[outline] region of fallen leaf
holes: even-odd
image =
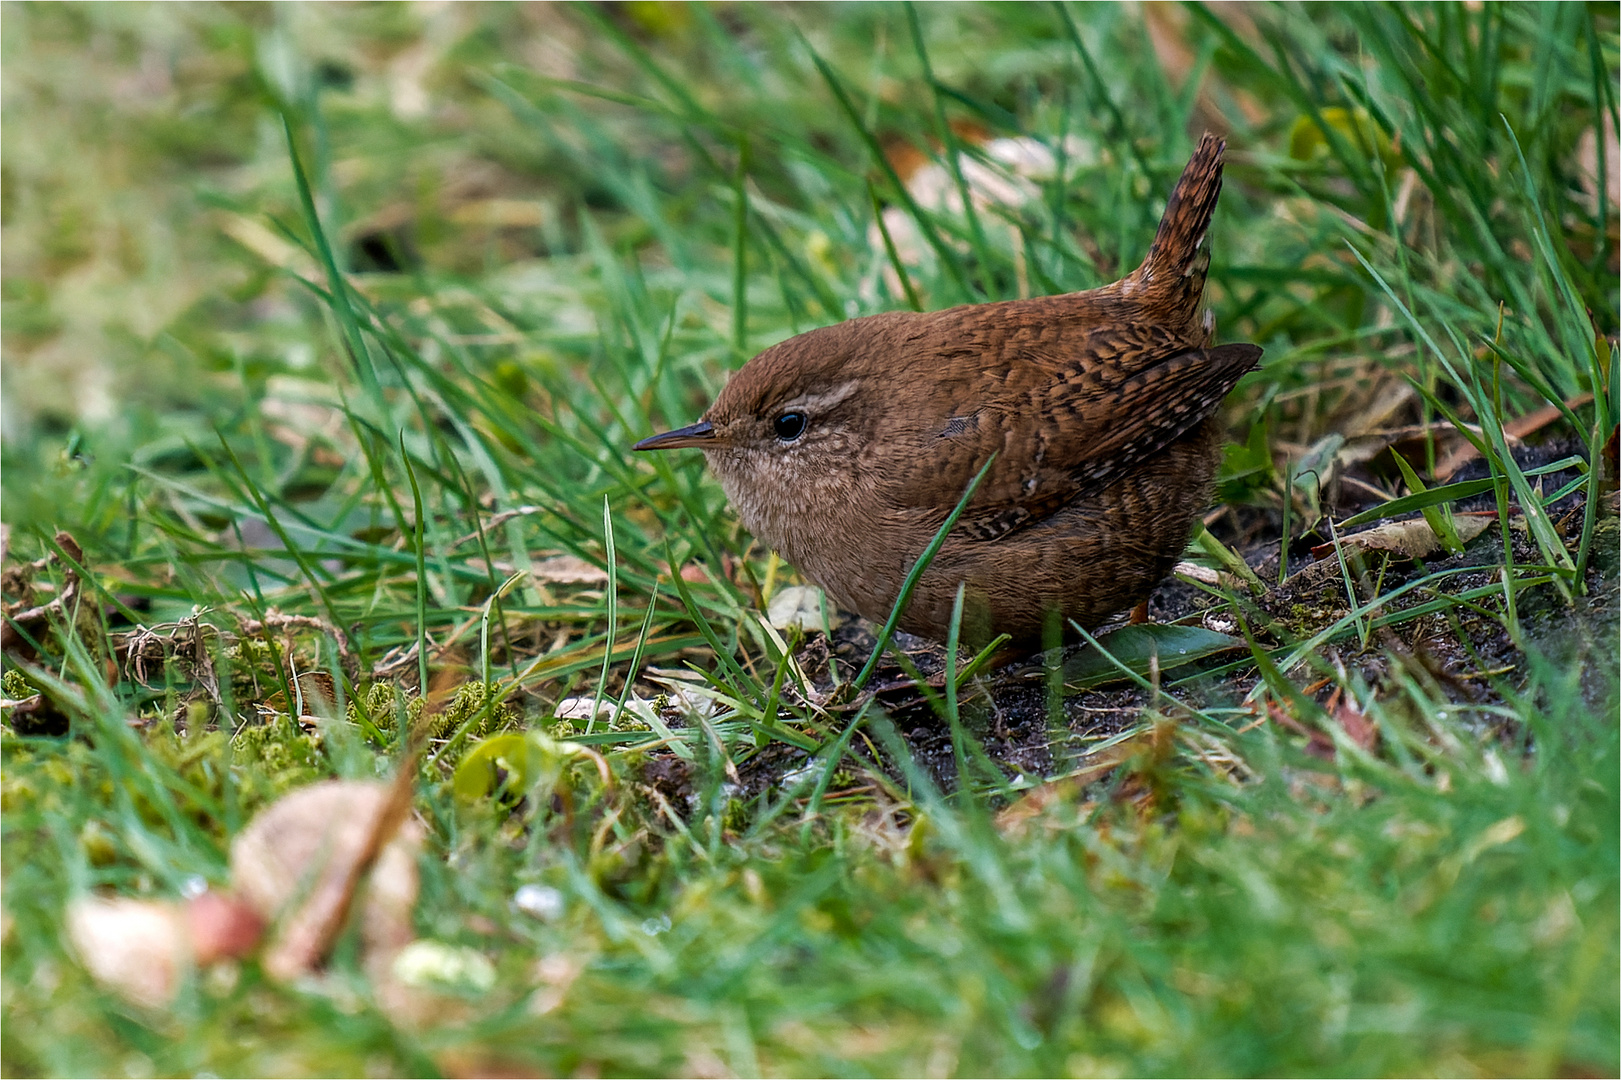
[[[1420,517],[1407,520],[1384,523],[1338,539],[1341,549],[1347,553],[1384,551],[1409,559],[1426,557],[1441,547],[1441,542],[1427,521]],[[1496,514],[1457,513],[1453,517],[1454,527],[1461,542],[1467,543],[1485,531],[1496,519]],[[1327,558],[1335,552],[1335,543],[1314,546],[1312,553],[1316,559]]]
[[[295,711],[302,721],[306,717],[313,718],[322,711],[330,712],[334,709],[337,698],[336,683],[331,675],[321,671],[312,671],[299,674],[295,680],[289,680],[288,691],[278,690],[264,701],[263,708],[281,714],[296,713],[288,704],[288,692],[292,693],[295,705],[302,705]]]
[[[1099,636],[1097,642],[1099,647],[1135,673],[1147,674],[1156,658],[1160,672],[1164,672],[1209,656],[1245,648],[1242,640],[1198,626],[1139,623]],[[1096,648],[1087,647],[1065,663],[1063,672],[1065,689],[1086,689],[1127,678],[1118,665]]]
[[[75,953],[94,979],[133,1003],[156,1008],[167,1004],[173,997],[185,972],[194,962],[180,907],[174,903],[88,896],[73,900],[67,908],[65,923]]]
[[[416,855],[421,842],[421,828],[409,820],[410,770],[403,770],[405,778],[392,783],[332,780],[295,790],[259,814],[233,842],[230,861],[234,890],[275,932],[264,958],[265,971],[283,980],[309,973],[324,959],[344,921],[361,879],[368,878],[361,929],[367,951],[393,951],[413,938],[412,917],[418,886]]]
[[[798,629],[808,632],[823,630],[824,593],[814,586],[788,586],[779,590],[771,600],[767,610],[768,621],[772,627],[779,630]],[[830,606],[828,613],[829,628],[835,628],[841,621]]]
[[[1362,711],[1348,695],[1343,696],[1336,689],[1335,698],[1329,711],[1332,718],[1346,733],[1354,743],[1364,751],[1372,751],[1380,738],[1378,728]]]
[[[1275,701],[1268,698],[1266,705],[1268,715],[1272,720],[1290,731],[1307,737],[1308,743],[1305,749],[1306,753],[1325,761],[1333,761],[1335,754],[1334,745],[1330,736],[1320,730],[1310,728],[1296,718]]]

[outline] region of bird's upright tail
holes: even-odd
[[[1204,241],[1222,186],[1224,140],[1205,132],[1170,197],[1153,242],[1141,266],[1122,283],[1124,293],[1137,296],[1145,303],[1165,309],[1164,314],[1175,321],[1194,321],[1202,294],[1210,255]]]

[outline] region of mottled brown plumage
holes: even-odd
[[[637,450],[701,447],[746,526],[847,608],[874,620],[887,617],[908,571],[993,451],[997,460],[914,593],[900,626],[939,639],[946,637],[959,582],[967,582],[966,632],[971,638],[1004,631],[1025,642],[1039,639],[1051,611],[1089,627],[1142,599],[1174,564],[1211,492],[1219,439],[1215,409],[1262,350],[1250,344],[1211,345],[1211,322],[1199,311],[1208,258],[1202,242],[1220,192],[1223,142],[1206,133],[1181,177],[1142,266],[1112,285],[1069,295],[965,306],[932,313],[897,312],[861,318],[798,335],[757,355],[735,374],[699,424],[642,441]]]

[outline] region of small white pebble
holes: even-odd
[[[543,921],[554,921],[562,916],[566,906],[564,897],[561,891],[553,887],[540,884],[524,884],[516,890],[510,903],[513,910]]]
[[[580,720],[589,720],[592,715],[593,703],[596,702],[596,716],[613,713],[614,704],[612,700],[599,700],[589,696],[567,698],[557,703],[554,714],[557,719]]]
[[[789,789],[801,783],[812,782],[819,780],[826,767],[826,759],[815,759],[798,768],[786,772],[781,775],[779,782],[782,788]]]

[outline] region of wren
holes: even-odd
[[[1007,633],[1020,643],[1036,643],[1055,616],[1089,628],[1142,600],[1178,560],[1211,494],[1220,441],[1217,407],[1263,351],[1253,344],[1212,345],[1213,319],[1199,309],[1209,260],[1204,240],[1220,192],[1224,142],[1205,133],[1176,185],[1144,261],[1133,273],[1107,286],[1064,295],[960,306],[932,313],[894,312],[858,318],[792,337],[755,356],[732,377],[699,423],[644,439],[636,451],[700,447],[746,527],[846,608],[872,620],[886,620],[909,571],[994,452],[994,463],[918,584],[898,625],[904,630],[943,641],[948,634],[959,583],[965,584],[964,639]]]

